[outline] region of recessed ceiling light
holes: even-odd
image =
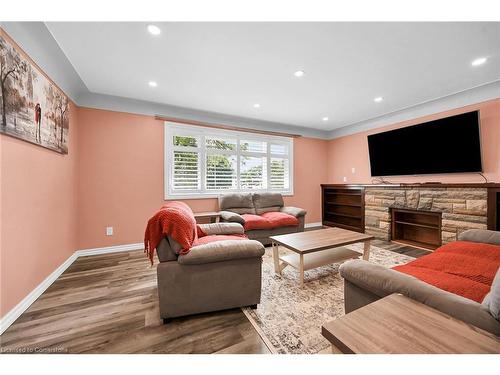
[[[323,117],[322,120],[323,121],[325,122],[329,120],[329,118],[327,117]]]
[[[159,35],[161,32],[160,28],[155,25],[148,25],[147,28],[148,32],[153,35]]]
[[[255,108],[260,108],[260,104],[258,103],[256,103],[252,106]]]
[[[378,103],[383,101],[383,97],[376,97],[375,99],[374,97],[374,102],[377,102]]]
[[[153,81],[149,81],[149,83],[148,83],[150,87],[156,87],[158,86],[157,82]]]
[[[471,65],[474,66],[479,66],[483,64],[487,61],[487,58],[485,57],[479,57],[472,61]]]
[[[299,70],[295,72],[294,71],[294,76],[296,77],[300,77],[304,76],[304,71],[300,70]]]

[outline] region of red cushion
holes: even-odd
[[[193,247],[210,243],[215,242],[227,240],[244,240],[249,238],[246,235],[242,234],[239,234],[235,235],[210,235],[198,238],[193,244]]]
[[[270,222],[263,217],[259,215],[247,214],[243,214],[242,217],[243,217],[245,221],[244,228],[247,232],[249,230],[260,229],[271,229],[272,227]]]
[[[244,228],[247,232],[248,230],[263,229],[271,229],[279,227],[288,226],[295,226],[299,224],[299,222],[297,218],[291,215],[280,212],[266,212],[261,215],[243,214],[242,216],[245,220]]]
[[[267,212],[260,215],[269,221],[272,225],[272,228],[288,226],[295,226],[299,225],[299,221],[296,217],[289,214],[284,213],[280,212]]]
[[[408,274],[436,287],[478,302],[481,302],[489,291],[495,275],[500,265],[500,246],[488,244],[463,241],[457,241],[442,246],[431,254],[417,259],[407,264],[394,267],[397,271]]]

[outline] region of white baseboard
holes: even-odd
[[[77,250],[65,261],[32,291],[19,303],[4,316],[0,320],[0,336],[13,323],[18,319],[21,314],[25,312],[58,277],[79,257],[112,253],[145,249],[143,243],[135,243],[133,244],[129,244],[113,246],[108,247]]]
[[[18,304],[3,317],[0,321],[0,335],[43,293],[73,262],[78,258],[74,252],[70,257],[45,279],[32,291]]]
[[[320,227],[322,226],[322,222],[314,222],[312,223],[307,223],[305,224],[305,228]]]
[[[144,249],[144,243],[135,243],[133,244],[129,244],[113,246],[108,247],[96,248],[77,250],[75,253],[78,257],[83,256],[88,256],[113,253],[128,251],[139,250]]]

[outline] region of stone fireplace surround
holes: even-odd
[[[365,186],[365,233],[374,235],[378,239],[391,240],[391,207],[415,210],[442,212],[441,238],[443,244],[457,240],[458,233],[470,229],[487,229],[487,206],[488,189],[484,187],[473,188],[465,187],[437,187],[433,185],[428,187],[423,185]]]

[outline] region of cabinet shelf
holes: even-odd
[[[323,225],[328,226],[334,226],[346,229],[360,232],[364,232],[364,188],[350,189],[334,188],[322,187],[322,209]]]
[[[328,215],[331,215],[345,217],[357,219],[361,219],[361,216],[359,215],[353,215],[341,213],[333,212],[327,212]]]
[[[416,247],[433,250],[440,246],[442,241],[441,236],[441,212],[423,211],[391,208],[391,215],[392,229],[391,238],[393,241]]]
[[[362,205],[360,204],[355,204],[351,203],[351,204],[342,203],[330,202],[326,202],[326,204],[331,205],[341,206],[356,207],[362,207]]]
[[[434,229],[438,230],[439,228],[438,226],[432,225],[422,224],[418,223],[401,221],[395,220],[395,223],[405,225],[421,227],[426,228]]]

